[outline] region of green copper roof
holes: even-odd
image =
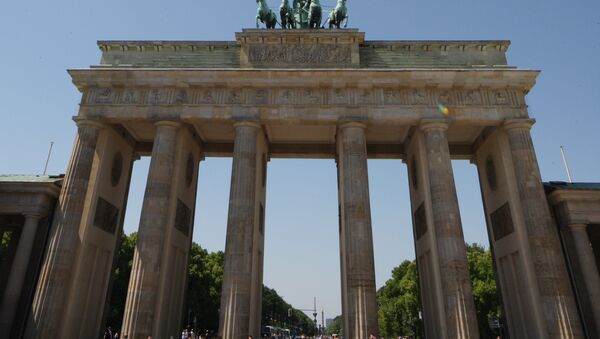
[[[580,182],[576,183],[572,183],[557,181],[553,181],[545,183],[544,182],[544,186],[547,192],[551,192],[557,190],[600,190],[600,183],[586,183]]]
[[[45,176],[41,175],[0,175],[0,183],[53,183],[60,186],[60,182],[64,179],[64,175],[62,174],[60,175],[49,175]]]

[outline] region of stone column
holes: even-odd
[[[595,325],[597,330],[600,331],[600,277],[595,260],[595,258],[588,235],[586,230],[587,226],[586,224],[569,224],[574,241],[579,263],[587,291],[587,298],[589,298],[594,318]]]
[[[78,131],[77,137],[58,202],[50,232],[44,263],[41,269],[37,288],[32,307],[32,312],[26,332],[26,338],[43,337],[58,337],[62,318],[64,317],[65,305],[72,277],[72,271],[80,241],[78,234],[80,224],[99,132],[103,125],[96,121],[91,120],[77,119]]]
[[[226,241],[224,271],[220,311],[220,321],[219,332],[223,339],[245,339],[250,335],[257,336],[249,331],[256,326],[250,326],[253,311],[251,306],[252,294],[257,292],[252,289],[253,257],[255,241],[254,233],[256,220],[257,179],[257,155],[259,151],[259,133],[261,133],[261,125],[249,122],[241,122],[234,125],[235,134],[229,207]]]
[[[530,133],[530,129],[534,122],[528,119],[507,120],[504,125],[512,157],[517,187],[530,246],[531,255],[538,285],[549,337],[556,338],[577,338],[584,337],[572,290],[556,227],[552,219],[542,184],[541,177]]]
[[[168,208],[171,192],[178,132],[181,126],[178,122],[162,121],[156,124],[156,132],[153,146],[152,155],[144,198],[128,291],[122,333],[128,334],[130,339],[147,338],[154,335],[156,309],[161,275],[161,266],[164,249],[164,242],[168,220]]]
[[[421,123],[420,128],[423,135],[430,186],[431,204],[436,245],[438,253],[439,267],[446,318],[447,338],[479,338],[477,321],[466,255],[466,251],[451,161],[447,136],[448,125],[445,121],[427,120]]]
[[[378,335],[378,329],[374,261],[368,178],[365,124],[350,122],[339,126],[337,140],[338,166],[339,198],[341,213],[341,241],[343,274],[342,281],[344,294],[342,296],[345,314],[343,314],[345,322],[345,338],[360,339],[369,338],[369,334]]]
[[[11,268],[9,277],[2,301],[0,312],[0,333],[10,333],[17,306],[19,301],[24,280],[28,269],[31,251],[36,237],[38,223],[41,217],[39,214],[25,214],[25,221]]]

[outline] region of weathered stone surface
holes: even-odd
[[[572,290],[557,231],[551,216],[545,195],[530,132],[533,121],[525,119],[506,121],[504,127],[508,137],[516,181],[529,241],[531,254],[536,277],[538,281],[538,286],[549,336],[555,338],[583,338],[583,333]]]
[[[85,201],[98,135],[102,125],[96,122],[88,120],[79,120],[77,137],[70,161],[70,166],[65,177],[63,187],[54,216],[46,256],[41,271],[38,285],[32,307],[32,312],[26,334],[26,338],[59,337],[66,304],[72,279],[72,272],[80,244],[78,233]]]
[[[437,260],[439,268],[445,313],[446,338],[478,338],[479,334],[466,254],[466,250],[459,209],[448,144],[447,132],[448,126],[444,120],[426,120],[421,123],[420,128],[423,134],[424,149],[429,181],[428,184],[431,204],[434,244],[437,250]]]
[[[147,338],[155,334],[156,318],[161,273],[167,268],[161,266],[167,225],[168,207],[171,196],[178,132],[181,126],[177,123],[165,121],[156,124],[156,133],[142,210],[127,298],[122,333],[128,334],[131,339]]]
[[[340,242],[342,271],[342,300],[344,319],[344,337],[355,339],[368,338],[370,334],[378,334],[378,329],[373,244],[368,179],[365,128],[364,124],[350,122],[342,124],[339,128],[337,138],[340,217]]]
[[[264,251],[264,209],[265,189],[264,174],[266,169],[264,136],[260,125],[250,122],[240,122],[235,125],[235,139],[233,156],[232,175],[227,228],[224,271],[221,300],[219,333],[223,338],[234,339],[240,339],[247,338],[249,334],[255,337],[260,336],[263,255]]]

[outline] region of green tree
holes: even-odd
[[[194,326],[194,319],[197,319],[196,328],[203,333],[207,330],[216,333],[219,323],[219,311],[221,295],[221,288],[223,277],[224,255],[222,251],[210,253],[195,243],[191,243],[185,311],[182,326],[189,324]],[[113,277],[106,324],[117,330],[121,328],[137,235],[135,232],[129,236],[123,234],[117,256]],[[302,312],[293,308],[280,297],[275,290],[263,286],[262,325],[271,324],[281,327],[295,328],[300,332],[309,335],[313,333],[314,323]],[[288,318],[288,309],[292,310]]]
[[[137,233],[132,233],[130,236],[122,235],[116,265],[113,274],[112,288],[108,310],[107,324],[118,331],[121,329],[127,293],[133,258]]]
[[[379,308],[379,321],[380,334],[387,337],[396,337],[400,335],[409,336],[415,336],[420,334],[419,309],[419,293],[417,273],[417,269],[415,261],[403,261],[401,265],[393,269],[392,274],[392,278],[377,292],[377,296]]]
[[[221,251],[210,253],[203,249],[198,244],[193,243],[191,248],[189,266],[186,305],[187,312],[184,316],[186,322],[190,325],[194,325],[193,320],[197,319],[197,328],[203,333],[207,330],[215,332],[218,330],[219,320],[219,312],[221,293],[221,286],[223,278],[224,253]]]
[[[295,330],[296,333],[300,333],[310,335],[314,334],[314,322],[305,314],[301,311],[294,309],[291,305],[284,301],[282,297],[278,295],[276,291],[265,286],[263,286],[262,307],[262,317],[261,322],[264,326],[269,325],[287,328]]]
[[[485,250],[482,246],[475,244],[467,245],[467,257],[473,292],[479,327],[480,335],[483,338],[494,338],[499,334],[492,331],[488,324],[488,320],[493,318],[500,319],[501,313],[492,258],[491,251]]]
[[[336,316],[333,320],[332,324],[327,328],[327,332],[329,335],[336,334],[343,336],[343,315]]]
[[[380,334],[386,337],[395,337],[401,335],[409,335],[419,337],[424,337],[422,322],[419,318],[420,303],[417,267],[415,261],[405,261],[392,270],[392,278],[387,281],[385,285],[378,290],[377,297],[379,308],[378,320],[380,329]],[[500,318],[501,312],[496,287],[495,273],[493,267],[491,252],[477,244],[467,245],[467,257],[480,333],[481,338],[494,338],[498,335],[489,328],[488,319],[495,318]]]

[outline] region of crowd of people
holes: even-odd
[[[187,326],[182,332],[181,339],[221,339],[221,337],[217,335],[212,335],[208,330],[203,334],[196,334],[191,326]],[[305,336],[303,335],[294,337],[286,338],[280,337],[282,338],[273,337],[269,338],[266,336],[260,339],[339,339],[343,338],[336,334],[331,335]],[[104,333],[103,339],[124,339],[128,338],[127,334],[123,335],[123,337],[119,336],[119,333],[115,331],[114,332],[110,326],[108,326]],[[411,339],[411,337],[399,336],[398,339]],[[369,337],[369,339],[377,339],[379,338],[372,334]],[[249,335],[247,339],[253,339],[253,336]],[[152,339],[150,336],[148,339]],[[384,338],[382,337],[378,339],[382,339]]]

